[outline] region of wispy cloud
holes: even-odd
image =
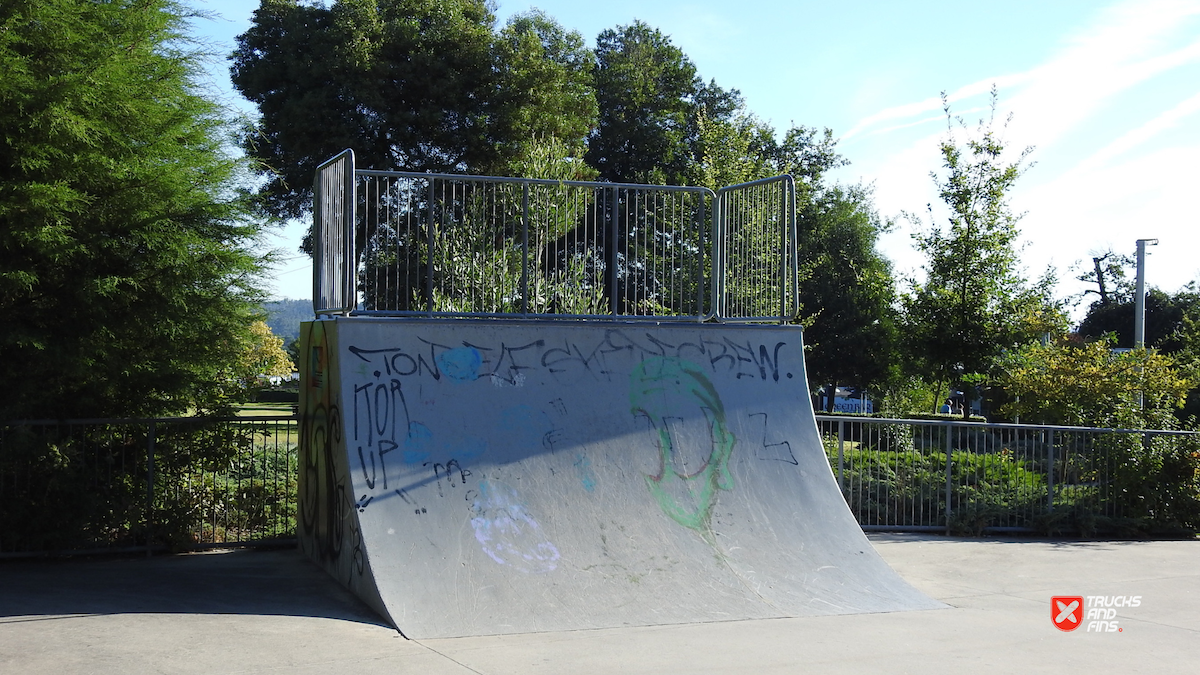
[[[1064,46],[1046,62],[1024,72],[990,75],[949,92],[947,97],[952,104],[987,94],[993,85],[1009,94],[1002,99],[1002,112],[1017,110],[1021,113],[1016,123],[1022,128],[1036,128],[1039,146],[1051,142],[1111,98],[1156,75],[1200,59],[1200,43],[1193,43],[1164,54],[1159,52],[1166,39],[1187,19],[1200,14],[1200,0],[1164,0],[1159,2],[1124,2],[1102,10],[1091,24],[1064,41]],[[930,121],[929,112],[941,110],[940,97],[929,97],[922,100],[887,108],[862,119],[841,137],[845,140],[864,134],[885,133]]]
[[[1191,195],[1200,176],[1193,159],[1200,150],[1200,133],[1193,132],[1200,106],[1196,75],[1200,58],[1200,0],[1165,0],[1157,2],[1126,1],[1103,8],[1076,32],[1065,37],[1047,60],[1022,72],[983,77],[948,93],[964,118],[995,83],[1001,91],[999,118],[1016,111],[1006,136],[1011,148],[1035,145],[1041,166],[1021,180],[1012,194],[1014,210],[1030,212],[1022,226],[1030,245],[1024,257],[1032,270],[1052,261],[1063,267],[1110,243],[1143,236],[1160,236],[1174,245],[1155,252],[1160,282],[1166,288],[1178,287],[1197,271],[1188,255],[1200,242]],[[843,138],[870,137],[872,143],[888,142],[895,150],[863,167],[875,180],[878,207],[885,213],[921,209],[927,201],[937,201],[927,174],[937,167],[936,141],[944,131],[932,128],[941,99],[928,98],[879,111],[860,120]],[[901,268],[919,265],[919,259],[902,240],[908,232],[898,232],[886,246]],[[1161,142],[1169,131],[1180,137],[1177,143]],[[1151,234],[1134,234],[1138,227],[1154,229]]]
[[[1077,164],[1074,171],[1087,171],[1106,164],[1123,155],[1136,151],[1153,139],[1179,125],[1183,120],[1200,112],[1200,94],[1196,94],[1143,125],[1128,132]]]

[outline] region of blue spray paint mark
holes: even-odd
[[[574,463],[581,483],[587,492],[593,492],[596,484],[595,475],[591,467],[590,459],[584,455],[580,454]]]
[[[515,489],[500,481],[485,479],[479,482],[478,493],[471,506],[472,516],[471,522],[476,538],[485,554],[498,564],[505,565],[522,572],[534,574],[554,571],[561,556],[554,544],[547,539],[536,519],[529,512]]]
[[[442,353],[435,357],[440,371],[453,380],[461,382],[476,380],[482,363],[481,354],[477,349],[463,346]]]
[[[430,455],[428,448],[432,435],[429,428],[418,422],[411,422],[409,426],[409,432],[405,441],[403,453],[403,460],[405,464],[419,464],[429,459]]]

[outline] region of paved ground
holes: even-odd
[[[951,539],[930,536],[873,535],[871,539],[888,562],[919,588],[951,606],[946,609],[915,612],[410,641],[399,636],[295,551],[238,551],[151,558],[0,562],[0,673],[340,673],[367,674],[684,673],[902,673],[1015,672],[1196,673],[1200,664],[1200,541],[1146,542],[1058,542],[1041,540]],[[1050,596],[1141,596],[1139,607],[1116,609],[1119,633],[1060,632],[1051,623]]]

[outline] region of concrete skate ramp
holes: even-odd
[[[943,606],[907,585],[874,551],[846,507],[822,448],[807,393],[801,331],[796,327],[341,318],[304,324],[304,368],[299,527],[303,550],[411,639],[931,608]]]

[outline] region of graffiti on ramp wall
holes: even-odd
[[[724,406],[716,389],[698,365],[680,358],[656,357],[641,361],[630,374],[630,401],[633,414],[647,419],[656,432],[659,465],[657,474],[645,476],[652,495],[664,513],[682,525],[698,531],[708,531],[718,491],[733,489],[733,480],[727,465],[737,439],[728,430]],[[697,448],[682,447],[689,442],[696,443],[693,436],[673,433],[673,422],[696,418],[697,406],[707,424],[707,439],[702,435]]]

